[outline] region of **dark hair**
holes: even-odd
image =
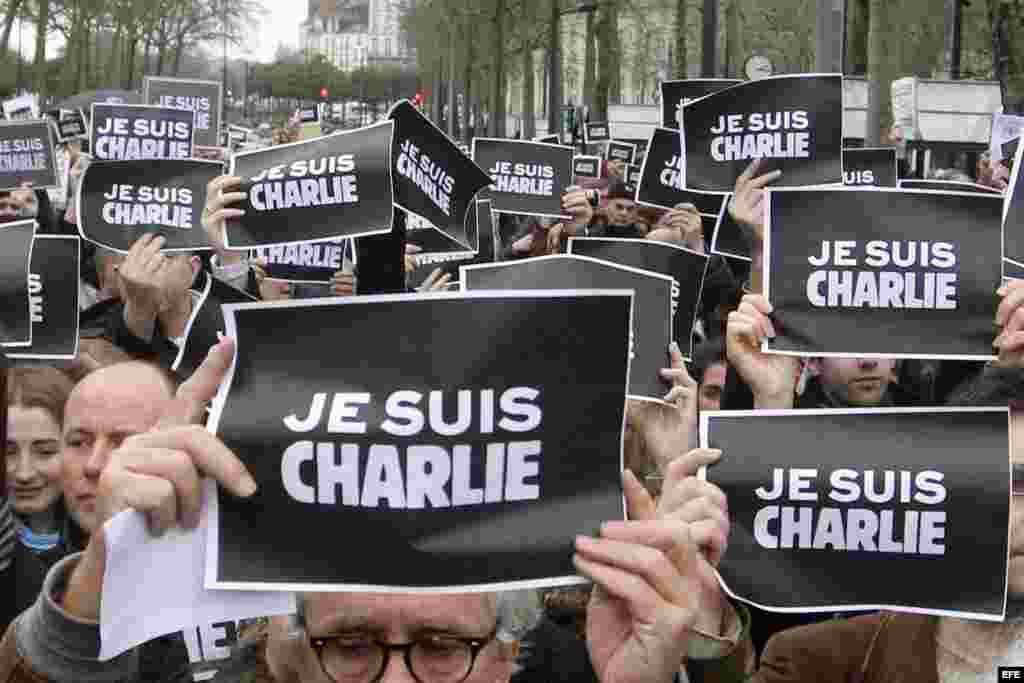
[[[707,369],[716,364],[727,364],[727,358],[723,338],[717,338],[712,340],[705,341],[695,345],[689,367],[690,376],[700,384],[703,380],[703,376]]]
[[[987,365],[979,374],[958,386],[950,395],[946,405],[961,407],[996,407],[1009,406],[1015,409],[1024,409],[1024,369],[1001,369]]]
[[[607,200],[622,199],[634,199],[635,193],[631,191],[628,185],[623,181],[619,179],[614,179],[609,185],[607,196]]]

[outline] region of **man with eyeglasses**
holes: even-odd
[[[200,368],[173,394],[157,402],[160,416],[152,429],[127,436],[111,449],[105,449],[95,492],[96,528],[85,551],[68,557],[51,570],[38,601],[10,626],[0,646],[0,681],[8,683],[140,681],[138,651],[130,651],[107,662],[98,662],[100,612],[106,556],[104,521],[130,506],[146,516],[150,532],[159,535],[176,526],[195,528],[202,503],[201,478],[215,478],[229,494],[248,498],[257,487],[243,463],[218,439],[195,423],[216,392],[234,356],[234,342],[226,337],[213,348]],[[655,508],[636,479],[628,472],[623,479],[632,520],[603,523],[599,537],[577,536],[573,562],[578,573],[592,580],[595,587],[588,609],[587,645],[593,670],[604,683],[670,683],[687,675],[681,669],[688,659],[713,656],[714,647],[734,646],[741,636],[741,624],[702,617],[716,611],[704,601],[721,598],[708,592],[686,569],[695,547],[721,554],[729,529],[724,510],[705,520],[705,509],[673,511]],[[504,594],[424,595],[333,593],[303,596],[306,637],[275,637],[268,640],[266,661],[277,681],[359,683],[382,680],[426,683],[509,682],[523,629],[503,629],[498,619]],[[674,479],[666,478],[666,490],[672,490]],[[111,384],[122,383],[107,373]]]

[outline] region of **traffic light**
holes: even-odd
[[[320,89],[320,97],[323,99],[327,99],[329,94],[327,89],[328,88],[324,87]]]

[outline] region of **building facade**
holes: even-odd
[[[400,29],[401,0],[309,0],[307,19],[300,26],[299,44],[302,51],[318,52],[342,70],[349,71],[360,67],[384,64],[408,66],[414,63],[415,57]]]

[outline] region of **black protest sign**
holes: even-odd
[[[618,264],[670,276],[673,280],[672,300],[673,320],[673,337],[677,342],[685,358],[689,361],[692,353],[693,331],[697,321],[703,285],[710,257],[673,244],[659,241],[612,238],[572,238],[568,241],[568,254],[587,256]]]
[[[641,169],[636,201],[642,205],[666,209],[670,209],[679,204],[692,203],[701,214],[718,216],[725,197],[719,193],[709,193],[683,189],[683,175],[686,165],[680,153],[680,136],[678,131],[660,128],[652,132]]]
[[[462,252],[472,251],[467,246],[456,241],[447,234],[437,229],[430,224],[415,217],[410,217],[407,223],[407,229],[406,242],[420,248],[420,254]],[[471,248],[476,246],[475,234],[470,231],[475,229],[475,218],[470,212],[466,217],[467,229],[464,231]]]
[[[228,334],[237,340],[236,360],[208,425],[234,453],[239,453],[260,487],[249,500],[219,495],[215,543],[207,546],[208,586],[218,588],[270,586],[298,590],[343,586],[364,591],[374,586],[407,590],[475,587],[492,589],[577,583],[572,563],[574,537],[606,519],[622,519],[621,447],[631,297],[624,293],[560,293],[401,295],[224,307]],[[346,529],[346,544],[312,542],[296,529]],[[579,402],[579,377],[587,377],[588,400]]]
[[[768,190],[764,267],[764,292],[774,307],[773,319],[778,337],[766,342],[766,350],[799,355],[872,356],[991,360],[993,328],[998,300],[994,293],[1000,285],[1002,247],[999,197],[975,194],[909,191],[878,188],[869,190],[843,189]]]
[[[389,118],[395,122],[395,135],[392,153],[394,165],[394,202],[398,207],[425,220],[460,244],[462,250],[473,249],[465,232],[466,219],[476,193],[490,183],[490,176],[462,152],[458,146],[408,101],[403,100],[392,108]]]
[[[1013,167],[1008,183],[1003,210],[1004,256],[1006,260],[1018,266],[1024,267],[1024,190],[1018,187],[1021,181],[1020,170],[1024,153],[1024,146],[1019,146],[1014,157]]]
[[[774,186],[805,186],[841,183],[843,179],[842,156],[842,76],[836,74],[771,77],[743,83],[683,106],[685,146],[683,182],[690,189],[727,192],[733,189],[737,178],[754,159],[763,159],[761,172],[784,171]]]
[[[713,412],[702,414],[701,445],[723,450],[722,459],[706,469],[706,477],[726,494],[732,524],[728,549],[717,571],[730,595],[768,610],[818,612],[891,609],[1000,621],[1006,600],[1009,523],[1009,415],[1004,409],[906,409]],[[950,581],[921,580],[933,576],[956,577]]]
[[[90,145],[95,160],[187,159],[193,157],[194,111],[166,108],[156,106],[94,103],[92,107]]]
[[[77,201],[80,233],[84,239],[114,251],[127,253],[135,242],[145,234],[157,232],[165,236],[164,251],[190,251],[210,248],[202,220],[208,183],[221,174],[224,167],[219,162],[185,159],[170,160],[96,161],[87,166],[80,180]]]
[[[625,179],[627,186],[636,192],[640,185],[642,177],[642,167],[637,165],[628,164],[626,168]]]
[[[605,159],[609,161],[621,161],[627,164],[632,164],[635,158],[636,150],[636,144],[610,140],[607,144]]]
[[[224,334],[226,329],[222,306],[227,304],[248,303],[254,301],[253,297],[207,273],[206,284],[199,300],[194,307],[185,332],[185,340],[171,366],[171,370],[184,380],[191,376],[202,363],[213,346],[219,342],[219,334]]]
[[[80,108],[62,115],[54,122],[57,130],[57,141],[63,143],[73,140],[82,139],[88,137],[88,127],[84,115]]]
[[[562,218],[561,196],[565,188],[572,184],[573,147],[493,138],[474,138],[472,146],[473,160],[491,176],[492,184],[480,192],[480,199],[492,199],[494,211],[546,217]]]
[[[80,238],[76,236],[60,235],[37,235],[33,241],[29,280],[29,294],[32,335],[31,345],[7,354],[12,358],[59,360],[74,359],[77,355],[79,336],[79,300]]]
[[[611,136],[608,121],[602,122],[585,122],[583,131],[585,144],[592,144],[604,141],[611,140]]]
[[[732,79],[686,79],[682,80],[666,81],[661,83],[662,118],[661,123],[662,127],[679,130],[682,117],[682,107],[689,102],[738,84],[743,81]]]
[[[248,197],[237,207],[246,211],[244,216],[228,220],[225,238],[228,249],[239,249],[346,238],[391,232],[393,207],[391,148],[394,122],[388,121],[357,130],[342,132],[305,141],[233,155],[230,174],[241,177]]]
[[[29,347],[32,342],[32,319],[30,307],[30,264],[36,225],[35,220],[25,220],[16,222],[0,225],[0,346],[9,347]]]
[[[291,244],[257,248],[252,251],[252,257],[266,259],[265,271],[270,279],[301,283],[329,283],[336,272],[342,271],[346,252],[350,247],[350,240],[341,239],[327,242]]]
[[[901,179],[898,183],[899,189],[908,190],[924,190],[944,192],[962,192],[1002,196],[1002,191],[992,187],[970,182],[935,180]]]
[[[496,256],[500,250],[494,218],[489,200],[478,200],[475,204],[475,208],[467,218],[467,223],[471,223],[470,234],[475,235],[478,246],[478,252],[429,252],[416,255],[417,267],[408,277],[410,287],[419,288],[435,269],[439,268],[444,272],[452,275],[456,286],[461,266],[497,262]],[[407,236],[411,244],[417,235],[415,231],[410,231]]]
[[[147,104],[187,110],[195,112],[195,146],[217,147],[222,118],[222,82],[212,81],[149,76],[144,79],[144,100]]]
[[[659,401],[668,389],[659,379],[659,371],[668,360],[668,346],[672,339],[672,300],[673,278],[662,274],[620,265],[584,256],[570,255],[554,255],[487,265],[470,266],[461,269],[461,282],[463,291],[488,290],[518,290],[621,289],[635,291],[634,299],[629,394],[631,398]]]
[[[1006,161],[1013,160],[1016,156],[1017,150],[1020,145],[1020,138],[1004,143],[1000,146],[1001,154],[1001,160]]]
[[[595,179],[601,177],[602,163],[602,159],[598,156],[582,155],[578,155],[573,158],[573,174],[574,178],[588,178]]]
[[[898,165],[895,148],[849,148],[843,150],[843,156],[844,186],[889,187],[897,187],[899,181],[898,176]]]
[[[297,113],[300,123],[304,124],[311,123],[320,123],[320,111],[318,107],[315,106],[311,107],[300,108]]]
[[[52,129],[48,121],[42,120],[0,121],[0,190],[17,189],[25,183],[30,183],[37,189],[55,187],[59,184],[57,178]]]

